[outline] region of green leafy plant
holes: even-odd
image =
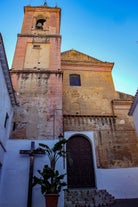
[[[55,167],[57,162],[60,157],[65,157],[66,155],[65,147],[64,147],[67,142],[67,140],[65,139],[63,139],[59,141],[51,148],[47,145],[42,143],[39,143],[40,148],[38,149],[41,149],[48,157],[50,162],[50,166],[54,171],[55,169]]]
[[[51,148],[47,145],[42,143],[39,144],[40,148],[38,149],[42,151],[48,156],[50,163],[50,165],[44,165],[43,169],[41,170],[37,170],[39,177],[38,176],[34,176],[33,179],[33,186],[37,185],[37,184],[41,186],[41,192],[44,196],[47,194],[57,194],[61,191],[62,187],[63,187],[67,185],[65,181],[63,180],[66,173],[64,174],[60,174],[58,170],[56,168],[56,164],[60,157],[65,157],[66,155],[65,147],[64,147],[67,141],[68,140],[63,139],[59,141]]]
[[[56,170],[55,171],[48,166],[49,165],[44,165],[44,167],[42,171],[40,170],[38,170],[38,172],[40,176],[41,177],[38,177],[34,176],[34,180],[33,185],[36,185],[37,184],[41,186],[41,192],[45,197],[45,194],[56,194],[60,192],[62,188],[62,187],[66,186],[66,182],[62,181],[65,178],[63,177],[67,174],[59,174],[59,172],[60,171]]]

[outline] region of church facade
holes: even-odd
[[[67,181],[69,189],[91,189],[106,190],[117,199],[134,198],[138,198],[138,186],[137,182],[138,166],[138,140],[133,120],[134,119],[127,114],[133,101],[133,96],[115,91],[112,73],[114,63],[104,62],[95,58],[73,49],[61,53],[61,35],[60,33],[61,9],[57,7],[49,7],[45,5],[36,7],[28,6],[24,6],[24,18],[21,32],[18,36],[12,67],[10,73],[13,86],[16,96],[17,103],[15,107],[11,133],[7,145],[8,152],[5,159],[5,165],[3,168],[3,176],[0,194],[3,206],[9,205],[3,192],[7,188],[11,191],[15,178],[17,186],[23,179],[27,180],[28,172],[26,163],[26,159],[20,156],[18,150],[30,147],[30,142],[34,140],[37,145],[40,142],[47,143],[52,146],[57,141],[59,136],[62,135],[68,140],[66,148],[72,159],[72,164],[67,160],[63,160],[59,162],[59,170],[67,172]],[[16,192],[19,196],[22,203],[20,207],[25,206],[27,190],[25,182]],[[35,188],[33,199],[33,207],[40,205],[43,206],[43,199]],[[62,191],[58,207],[69,206],[66,200],[66,196]],[[34,172],[45,163],[45,158],[36,158],[36,164]],[[10,196],[10,201],[14,207],[19,206],[19,199],[15,200],[15,191]],[[9,185],[6,181],[6,175],[11,175],[12,179]],[[11,161],[13,165],[9,167]]]

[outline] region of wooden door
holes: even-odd
[[[92,148],[90,143],[88,139],[82,136],[74,136],[70,138],[67,143],[67,152],[68,156],[67,161],[67,173],[68,187],[71,188],[80,188],[95,187],[95,183],[94,168],[92,154]]]

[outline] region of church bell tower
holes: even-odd
[[[61,54],[60,49],[61,45],[60,26],[61,9],[56,7],[49,7],[46,5],[42,6],[24,6],[24,18],[22,27],[21,32],[18,36],[12,67],[11,74],[12,81],[14,89],[16,94],[18,105],[15,113],[12,133],[11,138],[18,139],[54,139],[58,137],[58,135],[62,133],[62,84],[61,58]]]

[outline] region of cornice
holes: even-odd
[[[73,117],[71,118],[76,117],[80,118],[79,117],[81,118],[86,118],[84,117],[89,118],[116,118],[116,116],[114,115],[89,115],[83,114],[85,115],[76,114],[72,115],[74,114],[70,115],[72,114],[63,114],[63,117]]]
[[[29,69],[17,70],[13,69],[9,72],[12,74],[16,74],[14,73],[18,74],[29,73],[38,73],[36,74],[40,73],[43,74],[41,73],[45,74],[43,73],[48,74],[60,74],[64,73],[60,70],[45,70],[39,69],[41,70],[37,69]]]
[[[52,38],[56,38],[54,37],[58,38],[61,38],[61,35],[53,34],[43,34],[45,35],[41,34],[19,34],[16,36],[21,37],[27,37],[28,38],[29,37],[34,38],[35,37],[40,38],[38,37],[43,38],[41,37],[45,38],[49,38],[47,37]]]
[[[63,66],[64,65],[89,65],[87,66],[92,65],[96,65],[106,67],[113,67],[114,64],[113,63],[101,62],[87,61],[83,60],[85,61],[81,60],[83,61],[71,60],[61,60]]]
[[[24,13],[29,11],[30,12],[39,11],[39,10],[43,11],[44,9],[44,11],[47,10],[48,11],[61,12],[61,8],[57,7],[51,7],[43,5],[41,6],[33,6],[27,5],[29,6],[25,6],[24,9]]]
[[[113,105],[128,105],[132,104],[132,100],[125,100],[115,99],[113,100],[112,101]]]

